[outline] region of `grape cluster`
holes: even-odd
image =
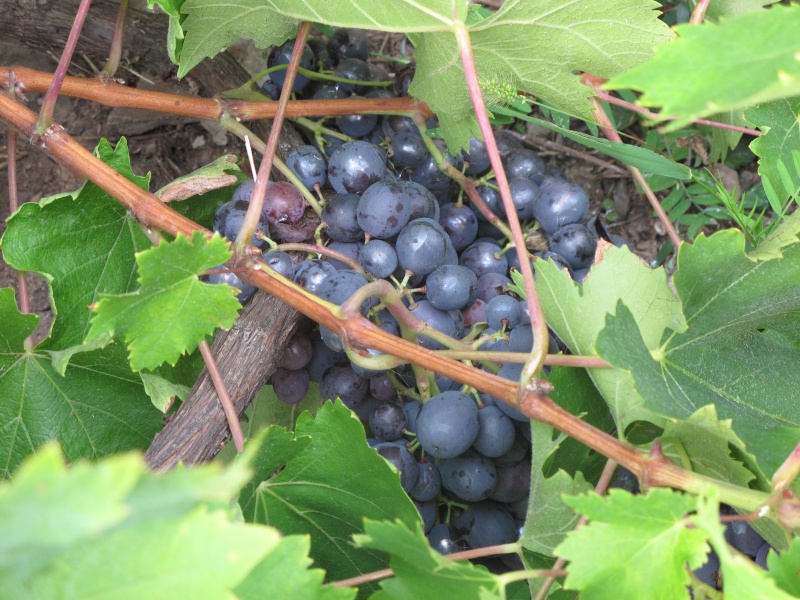
[[[339,130],[356,139],[346,142],[333,138],[321,148],[309,145],[294,149],[285,162],[306,188],[324,189],[328,197],[320,216],[326,248],[302,261],[276,249],[263,254],[265,263],[322,299],[340,305],[371,280],[386,279],[401,291],[408,310],[419,320],[447,336],[473,344],[477,358],[481,350],[528,353],[535,342],[526,303],[511,292],[511,270],[520,268],[516,251],[471,203],[463,202],[457,186],[437,165],[436,154],[475,180],[480,197],[500,218],[505,216],[484,143],[473,137],[468,151],[452,156],[440,140],[432,140],[439,152],[433,151],[412,119],[400,116],[336,119]],[[343,341],[331,330],[305,325],[292,337],[272,384],[277,397],[288,404],[301,401],[313,381],[326,401],[339,398],[364,421],[372,447],[399,470],[402,486],[419,508],[431,545],[443,552],[512,542],[518,538],[527,510],[531,472],[529,419],[514,408],[488,394],[478,394],[443,375],[421,374],[407,366],[391,370],[348,359]],[[552,260],[580,283],[593,262],[599,231],[587,221],[589,200],[584,190],[542,160],[510,131],[495,132],[518,215],[547,245],[530,260]],[[310,42],[303,59],[312,67],[332,69],[338,77],[357,82],[387,77],[366,63],[368,45],[357,30],[340,30],[324,45]],[[262,214],[261,233],[286,241],[310,238],[315,232],[301,193],[282,181],[270,184]],[[248,181],[218,213],[214,229],[234,240],[253,187]],[[368,91],[362,85],[349,83],[321,84],[304,79],[295,83],[295,90],[313,98],[338,98]],[[399,321],[375,298],[362,302],[360,313],[390,335],[401,336]],[[288,64],[293,41],[273,50],[269,65]],[[518,363],[499,364],[499,376],[517,381],[523,366]],[[416,342],[427,349],[443,349],[442,339],[419,333]],[[427,377],[431,394],[417,389],[419,376]],[[280,87],[283,71],[274,71],[269,83]],[[252,243],[267,249],[261,234]],[[402,94],[407,85],[404,77],[396,87]],[[550,338],[551,352],[558,352],[557,340]],[[379,351],[367,350],[369,356],[380,357]]]

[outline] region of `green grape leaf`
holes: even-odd
[[[745,445],[732,430],[730,420],[718,420],[715,408],[709,405],[698,410],[683,421],[672,420],[668,422],[661,437],[662,449],[663,453],[679,465],[688,458],[690,464],[682,465],[699,474],[747,487],[754,478],[754,474],[739,461],[732,457],[729,445],[741,448]]]
[[[126,599],[173,597],[177,590],[183,596],[212,600],[232,598],[231,592],[268,553],[281,547],[280,534],[272,529],[237,522],[228,507],[239,487],[246,479],[246,471],[237,466],[220,473],[220,469],[209,466],[157,475],[149,474],[140,455],[118,455],[92,464],[80,462],[67,467],[56,446],[50,444],[22,465],[14,482],[0,484],[0,525],[4,533],[0,546],[0,594],[4,597],[79,598],[96,597]],[[308,566],[299,562],[284,566],[302,571]]]
[[[685,326],[680,304],[668,286],[663,269],[651,269],[627,249],[606,245],[601,251],[601,260],[593,265],[582,286],[577,285],[565,272],[559,269],[550,261],[537,261],[536,266],[538,291],[547,322],[575,354],[594,355],[597,336],[603,328],[606,314],[614,311],[618,300],[622,297],[642,324],[642,334],[649,349],[657,348],[665,329],[679,330]],[[637,420],[658,421],[657,416],[644,407],[644,399],[637,393],[631,375],[622,369],[589,369],[588,373],[606,400],[619,430],[623,432],[628,424]]]
[[[20,314],[15,303],[13,290],[3,288],[0,292],[0,321],[3,325],[0,335],[0,465],[0,478],[9,478],[25,457],[49,440],[59,439],[70,462],[82,458],[93,458],[130,448],[146,448],[162,425],[159,413],[147,402],[141,381],[127,367],[122,349],[113,345],[104,350],[82,353],[75,356],[63,376],[56,372],[48,354],[24,351],[24,340],[35,328],[39,317]]]
[[[180,15],[180,10],[184,0],[147,0],[148,8],[152,10],[155,5],[157,5],[164,10],[164,12],[173,17],[178,18]]]
[[[199,196],[203,196],[210,192],[236,185],[247,179],[237,164],[238,160],[237,156],[233,154],[227,154],[218,158],[213,162],[174,180],[156,192],[156,196],[165,202],[178,202]]]
[[[780,201],[784,202],[791,196],[800,191],[800,170],[795,168],[795,161],[792,153],[800,151],[800,97],[783,98],[751,107],[745,111],[745,119],[762,130],[762,134],[750,144],[751,151],[759,157],[759,174],[770,182]],[[782,161],[792,182],[792,186],[787,186],[779,170],[778,161]]]
[[[366,534],[353,536],[357,547],[363,550],[374,550],[388,554],[394,576],[380,582],[381,590],[370,597],[376,600],[416,600],[420,598],[432,598],[453,599],[458,598],[505,599],[504,586],[500,578],[482,567],[466,562],[456,562],[443,556],[432,549],[426,539],[419,523],[413,524],[412,528],[399,520],[394,522],[365,519],[364,528]]]
[[[192,351],[204,337],[213,333],[217,326],[228,330],[236,319],[240,307],[232,287],[207,284],[200,281],[199,276],[206,270],[223,263],[230,257],[229,242],[216,234],[209,240],[201,231],[195,231],[191,241],[180,234],[173,243],[166,242],[137,255],[140,288],[128,294],[112,296],[104,293],[94,308],[95,314],[86,341],[90,342],[99,336],[116,334],[124,338],[130,353],[130,363],[133,370],[152,369],[165,362],[173,364],[188,350]]]
[[[116,294],[129,292],[135,285],[135,270],[134,253],[153,246],[122,205],[93,183],[87,181],[76,193],[43,199],[38,203],[26,203],[10,218],[1,242],[5,260],[17,270],[39,272],[51,285],[51,304],[56,316],[49,339],[42,346],[57,351],[81,345],[88,331],[91,314],[88,307],[98,299],[100,293]],[[122,138],[114,150],[103,138],[94,153],[104,162],[143,189],[149,188],[149,177],[136,177],[131,170],[126,139]]]
[[[559,0],[526,1],[507,0],[495,14],[472,25],[469,30],[477,70],[482,87],[499,87],[527,92],[539,97],[558,110],[585,119],[592,119],[591,90],[580,83],[579,71],[606,77],[616,76],[649,59],[655,46],[671,39],[673,35],[654,9],[657,5],[630,0],[615,0],[600,4],[586,0],[564,3]],[[427,102],[438,116],[450,151],[468,146],[468,138],[477,131],[458,49],[453,35],[447,31],[411,35],[415,45],[416,75],[409,89],[411,94]]]
[[[327,571],[332,580],[347,578],[386,567],[385,557],[369,549],[355,550],[346,542],[352,534],[362,532],[362,519],[399,519],[411,527],[421,519],[415,508],[400,486],[398,474],[367,444],[363,426],[341,402],[324,404],[314,419],[306,412],[297,420],[295,436],[280,427],[270,426],[255,462],[256,477],[241,493],[240,502],[246,521],[266,523],[275,526],[285,534],[310,534],[312,541],[311,558]]]
[[[697,125],[701,132],[711,137],[711,145],[709,151],[708,163],[713,164],[725,161],[729,151],[735,149],[742,137],[742,132],[703,125]],[[743,110],[721,112],[711,116],[710,120],[721,123],[742,127],[747,127],[748,124],[743,115]]]
[[[800,212],[794,211],[790,216],[786,217],[776,230],[756,247],[748,256],[754,260],[764,260],[783,257],[782,249],[797,243],[800,239]],[[800,339],[800,335],[795,334],[794,339]]]
[[[189,386],[182,385],[169,380],[156,374],[144,372],[139,372],[145,391],[150,398],[155,408],[165,414],[176,398],[183,400],[187,398],[191,390]]]
[[[788,593],[796,597],[800,597],[800,578],[797,573],[800,573],[800,538],[795,537],[792,541],[788,549],[784,550],[779,554],[771,550],[767,557],[767,575],[774,580],[778,587]]]
[[[724,582],[726,600],[751,600],[755,598],[766,600],[790,600],[797,597],[781,590],[770,576],[749,558],[737,552],[726,543],[724,536],[724,528],[719,519],[719,506],[716,489],[712,487],[698,499],[697,513],[694,520],[698,528],[697,532],[707,537],[720,562],[722,578]],[[797,576],[796,571],[793,575],[796,581]]]
[[[644,106],[661,106],[663,114],[680,117],[666,126],[669,131],[679,129],[695,119],[780,98],[800,95],[800,62],[797,57],[800,46],[797,32],[800,27],[800,5],[787,6],[779,6],[723,20],[720,24],[680,25],[675,28],[679,37],[675,42],[660,47],[652,60],[611,79],[605,86],[610,89],[630,88],[644,92],[639,102]],[[680,73],[680,84],[676,86],[675,73]]]
[[[800,243],[786,247],[783,258],[754,262],[745,253],[745,240],[740,230],[725,230],[708,237],[700,235],[693,245],[682,244],[673,284],[682,304],[687,326],[683,332],[670,332],[655,346],[643,341],[638,320],[621,300],[616,307],[616,316],[607,316],[605,328],[597,339],[597,351],[608,362],[633,374],[637,389],[651,410],[666,417],[687,418],[699,408],[713,403],[720,418],[733,420],[733,430],[745,444],[747,452],[756,457],[763,473],[772,473],[800,440],[800,406],[794,400],[800,377],[796,366],[800,361],[800,349],[781,336],[765,335],[769,330],[796,332],[795,324],[800,312]]]
[[[686,564],[695,569],[705,563],[707,548],[703,531],[689,528],[685,514],[695,508],[696,498],[664,489],[653,489],[646,495],[634,495],[618,490],[611,490],[606,498],[594,494],[565,498],[566,503],[590,519],[589,524],[568,534],[565,540],[556,550],[557,555],[570,561],[564,588],[581,591],[581,598],[588,600],[599,599],[620,600],[641,598],[643,590],[647,590],[647,597],[656,600],[683,599],[687,597],[686,587],[690,582]]]
[[[171,61],[177,65],[179,62],[184,40],[184,32],[181,26],[181,22],[182,18],[181,9],[184,0],[147,0],[148,8],[152,10],[155,5],[160,6],[169,16],[169,21],[167,45],[168,55]]]

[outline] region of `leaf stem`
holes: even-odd
[[[340,252],[327,247],[310,244],[298,243],[285,243],[277,246],[277,250],[286,252],[295,251],[324,255],[347,264],[349,268],[359,273],[367,279],[371,281],[372,277],[364,271],[360,263],[352,258]]]
[[[776,471],[772,478],[772,489],[775,491],[782,491],[789,488],[793,481],[797,478],[800,473],[800,444],[798,444],[783,463]]]
[[[527,353],[472,350],[473,351],[441,350],[437,354],[456,360],[486,360],[498,362],[525,363],[529,357]],[[564,355],[547,354],[543,364],[550,366],[558,366],[588,368],[611,368],[611,366],[602,359],[594,356]]]
[[[8,127],[7,136],[8,169],[9,203],[9,209],[11,215],[19,208],[18,191],[17,160],[17,133],[12,127]],[[30,300],[26,275],[24,271],[17,271],[17,286],[19,310],[22,314],[30,313]],[[29,353],[33,348],[32,335],[25,338],[23,347]]]
[[[706,11],[709,5],[711,0],[698,0],[690,18],[689,23],[692,24],[697,25],[701,24],[705,16]]]
[[[210,377],[220,400],[221,405],[226,417],[237,452],[242,452],[244,442],[244,438],[239,419],[232,400],[227,390],[223,379],[221,375],[212,352],[206,341],[202,340],[198,345]]]
[[[538,377],[546,357],[549,341],[549,333],[537,292],[532,270],[518,216],[512,199],[508,182],[498,150],[487,111],[483,100],[468,31],[463,23],[458,22],[453,26],[471,99],[476,116],[497,182],[519,259],[534,337],[534,342],[529,361],[525,364],[520,381],[523,388],[531,380]]]
[[[101,77],[108,79],[112,78],[115,74],[119,66],[122,53],[123,43],[124,27],[129,0],[121,0],[110,48],[109,57],[106,64],[101,72]]]
[[[536,569],[513,571],[503,574],[497,576],[500,581],[506,586],[512,582],[537,578],[542,577],[564,577],[568,574],[566,570],[554,568],[549,569]]]
[[[247,212],[243,223],[233,247],[234,254],[241,256],[250,244],[262,214],[262,209],[276,151],[284,119],[299,65],[311,25],[308,21],[301,23],[295,42],[278,103],[276,114],[273,120],[266,146],[264,150]]]
[[[91,0],[81,0],[79,7],[64,49],[61,56],[55,73],[43,101],[36,129],[36,134],[43,135],[53,122],[55,105],[79,37],[91,4]]]

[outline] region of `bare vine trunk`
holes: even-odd
[[[296,325],[299,314],[279,300],[259,290],[229,332],[220,332],[211,346],[237,410],[241,414],[277,367],[287,340]],[[229,434],[227,423],[209,376],[204,369],[189,397],[153,441],[146,453],[147,460],[154,469],[167,469],[181,462],[188,464],[209,460],[214,457]],[[79,0],[0,0],[0,38],[3,42],[60,55],[72,25]],[[163,79],[174,78],[175,68],[166,54],[168,18],[164,15],[129,9],[124,38],[123,64],[152,73],[160,74]],[[243,84],[249,75],[230,54],[223,52],[213,59],[203,60],[181,83],[194,93],[206,97]],[[119,3],[99,1],[93,3],[74,56],[87,55],[97,64],[103,65],[108,55]],[[304,142],[289,125],[282,132],[279,150],[298,146]],[[265,137],[269,131],[263,128],[259,133]]]

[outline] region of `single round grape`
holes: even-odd
[[[416,167],[407,172],[408,179],[422,185],[435,194],[437,190],[449,189],[452,184],[452,180],[441,170],[433,156],[431,155]],[[462,161],[448,154],[444,157],[459,171],[463,165]],[[439,148],[445,150],[447,148]],[[437,142],[441,140],[434,140]]]
[[[428,300],[422,300],[414,304],[410,309],[414,316],[436,330],[450,337],[457,337],[457,331],[454,317],[450,312],[438,310],[432,306]],[[445,347],[440,343],[423,334],[417,334],[417,341],[419,345],[429,349],[442,349]]]
[[[417,418],[417,439],[427,454],[437,458],[452,458],[460,455],[473,444],[478,434],[478,409],[475,401],[459,392],[449,391],[437,395],[425,402]]]
[[[456,391],[461,390],[462,384],[445,376],[440,374],[436,374],[434,380],[435,378],[435,383],[438,388],[440,392],[449,391]],[[456,337],[462,337],[461,335]]]
[[[492,460],[472,451],[468,451],[456,457],[443,459],[439,464],[442,481],[442,487],[453,493],[460,498],[468,502],[478,502],[489,497],[496,485],[496,469]]]
[[[474,449],[486,457],[494,458],[504,455],[513,445],[516,435],[516,431],[512,420],[495,406],[486,406],[479,411],[479,432],[473,445]]]
[[[439,221],[443,228],[450,238],[453,245],[456,251],[460,251],[467,247],[476,239],[478,231],[478,220],[474,213],[468,206],[449,203],[441,206]]]
[[[500,377],[513,381],[519,381],[522,371],[523,365],[519,363],[505,363],[497,374]],[[516,408],[505,402],[495,398],[497,407],[505,414],[516,421],[525,422],[531,420]]]
[[[209,284],[223,284],[228,285],[238,290],[237,299],[242,305],[248,302],[256,292],[256,287],[244,282],[234,273],[228,270],[225,265],[218,265],[212,270],[224,270],[224,272],[212,273],[203,277],[204,281]]]
[[[533,215],[546,233],[552,234],[565,225],[582,222],[589,209],[589,200],[584,190],[580,185],[573,183],[552,181],[540,189],[539,198],[534,207]]]
[[[260,86],[261,93],[262,93],[272,100],[279,100],[281,88],[273,81],[267,76],[263,81]]]
[[[232,200],[243,200],[249,202],[251,198],[255,183],[254,179],[248,179],[236,188],[232,197]]]
[[[418,466],[415,460],[405,447],[392,442],[382,442],[373,447],[379,454],[399,471],[401,487],[407,492],[412,488],[416,481],[418,473]]]
[[[726,524],[725,533],[725,538],[728,543],[740,552],[754,557],[765,541],[761,535],[748,523],[744,521],[734,521]],[[737,514],[734,510],[730,514]]]
[[[535,152],[526,148],[515,148],[503,157],[503,165],[508,179],[521,178],[526,178],[533,181],[535,176],[544,174],[544,163]]]
[[[409,492],[409,496],[413,499],[422,502],[436,499],[441,490],[441,477],[438,468],[434,463],[432,459],[429,459],[425,462],[419,463],[418,470],[418,478],[413,488]]]
[[[609,486],[610,488],[621,489],[634,494],[639,493],[640,487],[638,479],[632,472],[621,466],[617,468],[614,478]]]
[[[499,502],[512,503],[522,499],[530,492],[531,480],[531,464],[529,460],[524,460],[514,465],[506,467],[497,467],[497,484],[490,498]]]
[[[385,402],[377,405],[369,417],[369,424],[372,431],[377,437],[385,441],[394,441],[400,439],[408,423],[406,415],[401,406],[394,403]]]
[[[320,216],[327,226],[326,231],[329,237],[335,241],[342,242],[356,242],[364,240],[364,233],[358,223],[356,214],[360,197],[354,194],[337,194],[326,203]]]
[[[295,270],[294,264],[291,258],[287,253],[280,251],[270,251],[263,254],[262,259],[268,266],[278,273],[289,279],[293,278]]]
[[[361,249],[363,248],[363,243],[359,242],[354,243],[342,242],[338,242],[334,241],[329,243],[327,247],[331,250],[338,252],[358,263],[360,256]],[[348,263],[329,256],[325,260],[336,268],[336,270],[352,270],[352,267]]]
[[[429,218],[438,222],[440,212],[440,208],[438,202],[433,194],[421,185],[411,181],[402,181],[401,179],[400,183],[405,191],[410,211],[409,222],[421,218]]]
[[[325,279],[319,288],[318,295],[322,298],[335,304],[340,305],[350,298],[356,291],[368,283],[366,279],[359,273],[348,269],[343,269],[335,272]],[[361,306],[361,314],[365,316],[369,309],[374,303],[373,299],[371,298],[364,301]]]
[[[570,224],[561,228],[553,235],[550,250],[562,256],[574,271],[591,266],[597,245],[597,237],[583,224]]]
[[[369,385],[370,394],[378,400],[382,402],[388,402],[396,400],[398,397],[397,390],[395,389],[391,379],[386,375],[381,375],[371,379]]]
[[[317,100],[327,100],[344,99],[350,97],[350,92],[342,87],[337,83],[335,84],[327,85],[323,85],[313,94],[312,99]],[[339,140],[339,145],[344,142],[338,138],[329,138],[332,140]]]
[[[539,200],[539,188],[534,182],[526,178],[517,177],[509,180],[509,186],[512,200],[520,220],[526,220],[534,217],[535,208]]]
[[[421,502],[414,500],[412,500],[418,511],[423,521],[423,530],[426,534],[431,530],[435,523],[438,512],[437,504],[433,501]]]
[[[391,141],[397,134],[405,132],[413,132],[420,136],[419,129],[412,118],[398,115],[386,115],[382,121],[381,128],[384,133]]]
[[[534,337],[531,325],[529,324],[519,324],[509,333],[509,349],[513,352],[521,352],[526,353],[531,351],[533,347]]]
[[[243,200],[231,200],[218,208],[215,214],[214,223],[214,230],[230,241],[234,242],[244,222],[247,211],[250,205],[249,201]],[[268,230],[268,226],[262,215],[262,219],[258,224],[256,232],[253,236],[251,243],[262,250],[267,247],[267,243],[258,237],[259,231],[265,234]]]
[[[305,211],[299,220],[295,222],[277,222],[272,224],[272,230],[275,232],[274,239],[283,241],[287,243],[295,243],[302,242],[313,237],[320,224],[319,216],[311,209]]]
[[[457,541],[459,536],[449,525],[442,523],[433,526],[427,536],[430,546],[442,555],[448,555],[460,551],[461,549]]]
[[[767,563],[769,551],[773,549],[768,542],[764,542],[757,552],[754,560],[757,565],[766,571],[768,568],[768,563]]]
[[[713,549],[708,552],[705,563],[700,567],[692,572],[701,581],[705,583],[714,589],[719,588],[720,578],[719,579],[720,562],[718,556]]]
[[[416,434],[417,428],[417,419],[423,405],[419,400],[412,400],[403,403],[402,407],[407,417],[407,430],[411,433]]]
[[[523,148],[522,142],[510,131],[505,130],[496,130],[494,133],[496,143],[498,148],[498,152],[503,159],[513,150],[519,148]]]
[[[410,208],[403,184],[397,183],[376,182],[364,191],[358,204],[357,217],[360,227],[371,236],[384,239],[389,238],[399,233],[408,223],[410,215]]]
[[[390,74],[379,64],[367,62],[370,74],[369,80],[375,82],[389,82],[392,78]],[[365,97],[378,98],[396,97],[396,94],[389,89],[376,89],[378,90],[372,89],[365,93]]]
[[[502,217],[505,213],[503,209],[502,200],[498,190],[487,185],[484,185],[477,188],[478,195],[492,212],[496,215]],[[475,213],[478,220],[487,224],[487,219],[479,209],[473,205],[472,206],[473,212]],[[496,181],[492,180],[492,183],[496,185]]]
[[[342,352],[336,352],[327,347],[319,336],[312,340],[312,357],[306,368],[312,382],[321,383],[324,374],[328,369],[337,364],[344,364],[347,360],[346,354]]]
[[[413,169],[422,164],[430,155],[429,151],[418,131],[406,131],[399,132],[392,138],[390,146],[391,150],[391,160],[397,167]]]
[[[403,228],[398,237],[395,246],[400,266],[404,269],[409,270],[418,275],[426,275],[430,273],[444,262],[448,246],[446,242],[449,238],[439,224],[431,219],[421,218],[410,222]]]
[[[469,151],[461,153],[468,166],[465,170],[465,174],[471,176],[480,175],[488,171],[491,165],[485,142],[475,137],[471,137],[469,141]]]
[[[296,370],[304,368],[311,360],[313,351],[312,344],[307,334],[300,332],[296,332],[288,341],[281,360],[280,366],[285,369]]]
[[[352,81],[370,81],[370,71],[367,63],[363,60],[356,58],[347,58],[341,60],[334,71],[336,77]],[[357,94],[361,94],[367,91],[367,86],[345,82],[338,82],[341,87],[347,91],[353,92]]]
[[[518,537],[517,528],[513,518],[507,510],[497,503],[491,502],[481,502],[471,506],[453,522],[472,548],[480,548],[502,544],[513,543]]]
[[[460,310],[475,302],[478,294],[478,280],[474,273],[465,267],[457,265],[442,265],[429,274],[426,283],[426,297],[433,307],[443,311]]]
[[[286,158],[286,165],[300,180],[306,188],[313,189],[315,185],[324,186],[327,180],[327,165],[325,159],[319,151],[314,147],[310,145],[303,145],[292,150]]]
[[[472,270],[479,279],[484,273],[493,272],[505,275],[508,271],[508,260],[504,254],[500,254],[501,248],[495,244],[483,241],[476,241],[462,252],[460,259],[460,264]]]
[[[262,210],[262,215],[270,224],[281,223],[295,223],[300,220],[305,211],[305,200],[297,188],[288,182],[277,182],[270,186],[267,190]]]
[[[305,369],[291,370],[279,367],[273,374],[271,379],[274,393],[277,398],[282,402],[286,404],[296,404],[304,398],[309,388],[309,375]]]
[[[374,277],[383,279],[388,277],[394,272],[398,265],[397,255],[393,247],[386,242],[378,239],[373,239],[364,245],[359,255],[359,261],[365,271]]]
[[[482,300],[478,299],[461,311],[465,326],[470,327],[476,323],[485,322],[485,309],[486,303]]]
[[[502,456],[494,458],[495,465],[498,469],[512,466],[517,464],[525,458],[531,448],[529,442],[528,444],[522,435],[516,435],[513,443],[510,449]]]
[[[502,295],[493,297],[488,303],[485,311],[487,322],[491,328],[500,330],[504,325],[509,330],[513,329],[520,324],[522,317],[518,302],[516,299],[509,296]]]
[[[373,114],[354,114],[340,117],[337,121],[339,129],[344,133],[352,137],[359,138],[369,135],[377,126],[378,116]]]
[[[295,42],[293,39],[286,42],[282,45],[274,48],[270,54],[268,61],[269,68],[279,65],[288,65],[290,61]],[[315,55],[309,46],[305,45],[303,49],[299,65],[301,67],[308,70],[314,70],[316,65]],[[296,92],[302,90],[310,83],[310,79],[297,72],[291,91]],[[286,69],[274,71],[270,75],[270,79],[279,86],[282,87],[286,77]]]
[[[348,363],[331,366],[324,374],[320,384],[320,395],[323,400],[334,400],[339,397],[345,405],[352,409],[366,399],[369,386],[368,380],[357,375]]]
[[[319,296],[319,289],[323,282],[330,276],[337,272],[334,266],[320,259],[306,259],[299,264],[294,274],[293,281],[308,291]]]
[[[386,170],[383,156],[379,150],[371,144],[361,141],[345,142],[331,154],[328,164],[328,176],[331,185],[337,193],[347,193],[360,194],[373,184],[382,180]]]
[[[501,274],[493,272],[489,272],[481,276],[478,280],[478,298],[487,303],[494,297],[507,293],[512,282],[511,279]]]
[[[348,28],[336,28],[328,40],[327,49],[331,56],[338,60],[350,58],[355,58],[365,61],[369,59],[370,44],[365,30]]]

